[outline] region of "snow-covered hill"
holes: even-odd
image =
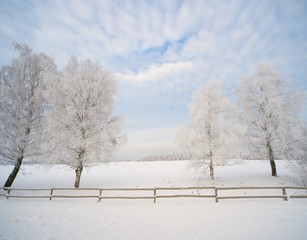
[[[270,176],[270,167],[268,161],[251,161],[234,162],[224,166],[216,166],[216,180],[212,181],[207,177],[202,174],[191,167],[192,161],[164,161],[142,162],[113,162],[97,166],[83,171],[81,179],[81,187],[157,187],[206,186],[210,185],[225,186],[259,186],[294,185],[293,178],[295,174],[291,172],[286,161],[277,161],[277,169],[279,177],[275,178]],[[13,187],[73,187],[75,172],[71,169],[60,165],[56,165],[48,168],[40,165],[25,165],[15,181]],[[0,166],[1,175],[0,176],[0,184],[3,185],[13,166]]]
[[[98,203],[92,199],[88,201],[84,200],[32,200],[10,199],[0,198],[0,239],[106,239],[160,239],[201,239],[307,239],[306,223],[307,219],[307,199],[291,199],[287,201],[279,199],[224,200],[216,203],[211,199],[177,199],[159,200],[155,205],[152,201],[144,200],[111,200]],[[269,163],[265,161],[243,161],[243,163],[216,167],[216,180],[212,181],[203,177],[192,169],[187,167],[189,165],[187,161],[161,162],[123,162],[104,164],[85,171],[81,179],[81,187],[134,187],[201,186],[215,185],[220,186],[268,186],[295,185],[292,174],[284,161],[277,161],[278,178],[270,177]],[[36,165],[28,165],[23,168],[25,175],[20,174],[12,187],[72,187],[74,180],[74,171],[58,166],[47,168]],[[0,184],[4,183],[5,179],[11,170],[11,166],[0,166]]]

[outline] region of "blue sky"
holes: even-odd
[[[128,142],[119,155],[120,158],[137,158],[141,156],[175,151],[172,143],[174,129],[180,124],[189,120],[187,108],[192,94],[200,85],[212,80],[223,80],[225,92],[231,96],[233,90],[241,76],[253,73],[259,64],[266,63],[276,70],[281,72],[285,79],[291,80],[295,88],[307,89],[307,0],[277,0],[237,1],[201,0],[197,1],[147,0],[124,1],[112,0],[70,0],[0,0],[0,65],[9,64],[14,54],[11,44],[15,41],[28,44],[35,52],[44,52],[53,57],[59,68],[63,67],[71,55],[76,55],[80,60],[89,58],[102,64],[105,69],[111,71],[118,81],[118,93],[115,100],[115,112],[125,117],[125,130],[128,134]],[[307,121],[306,102],[301,116]]]

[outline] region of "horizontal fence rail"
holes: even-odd
[[[50,200],[58,198],[77,199],[92,198],[97,199],[99,203],[101,200],[124,199],[136,200],[137,199],[149,199],[156,203],[157,199],[182,198],[212,198],[217,202],[224,199],[273,199],[278,198],[286,200],[286,201],[291,198],[307,198],[307,187],[285,186],[261,187],[215,187],[167,187],[145,188],[0,188],[0,197],[12,198],[35,199],[48,199]],[[262,190],[260,194],[258,190]]]

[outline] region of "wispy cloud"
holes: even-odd
[[[298,87],[307,89],[307,29],[307,2],[300,0],[290,0],[271,1],[264,0],[252,1],[238,0],[230,1],[200,0],[182,1],[178,0],[154,1],[72,0],[29,1],[13,0],[0,2],[0,64],[8,64],[14,55],[10,46],[12,41],[24,42],[38,52],[44,52],[54,57],[57,64],[62,68],[72,54],[82,59],[89,58],[100,63],[108,70],[113,72],[118,81],[118,93],[115,106],[116,111],[125,116],[127,129],[169,127],[173,127],[188,117],[187,107],[192,93],[201,84],[214,79],[223,80],[229,95],[241,76],[250,73],[261,63],[265,62],[280,71]]]
[[[165,63],[158,65],[151,65],[149,68],[142,72],[136,73],[129,71],[125,73],[120,73],[116,74],[116,78],[120,80],[126,81],[137,82],[142,83],[140,82],[151,81],[156,81],[169,79],[170,82],[173,79],[178,77],[182,78],[182,75],[186,75],[188,73],[192,70],[192,64],[191,60],[186,62]]]

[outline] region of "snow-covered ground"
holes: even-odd
[[[307,239],[307,199],[291,199],[287,201],[277,199],[221,200],[218,204],[212,199],[159,199],[155,205],[151,200],[111,200],[99,202],[93,199],[62,200],[56,199],[51,201],[44,199],[33,200],[0,198],[0,239],[92,239],[160,239],[228,239]],[[216,178],[214,182],[201,176],[192,169],[187,168],[187,161],[172,161],[170,162],[121,162],[98,166],[84,171],[81,180],[81,187],[153,187],[208,186],[212,185],[223,186],[270,186],[295,185],[292,174],[283,161],[277,161],[278,178],[270,177],[269,162],[259,161],[245,161],[241,164],[216,167]],[[47,168],[35,165],[23,167],[24,175],[20,174],[16,180],[13,187],[72,187],[74,182],[74,171],[58,166]],[[2,185],[13,167],[0,165],[0,181]]]

